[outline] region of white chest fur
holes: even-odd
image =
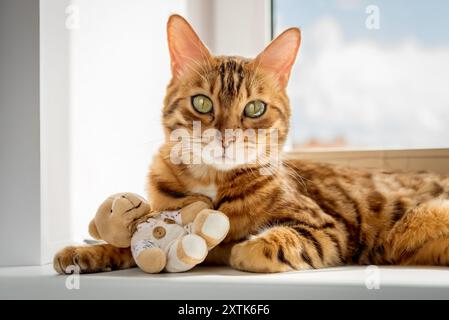
[[[192,190],[193,193],[196,193],[201,194],[208,197],[213,200],[215,200],[217,193],[217,188],[215,184],[211,184],[209,185],[203,185],[195,187]]]

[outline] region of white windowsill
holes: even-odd
[[[171,274],[149,275],[135,269],[80,276],[80,290],[68,290],[65,284],[68,276],[59,276],[54,272],[51,265],[37,267],[16,267],[0,268],[0,299],[257,299],[407,299],[449,299],[449,268],[379,267],[380,290],[368,290],[365,281],[374,277],[372,272],[368,272],[366,267],[348,267],[276,274],[253,274],[240,272],[222,267],[201,267],[183,274]]]

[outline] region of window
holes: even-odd
[[[358,149],[363,148],[448,148],[449,143],[449,21],[446,16],[449,6],[448,1],[438,0],[423,1],[389,0],[325,0],[319,1],[297,0],[273,0],[274,35],[278,34],[287,27],[300,26],[303,35],[301,51],[291,79],[289,90],[293,111],[291,137],[294,147],[345,147]]]

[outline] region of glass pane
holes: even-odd
[[[293,111],[291,138],[295,147],[406,148],[424,148],[449,147],[449,20],[447,16],[449,1],[443,0],[416,1],[396,0],[365,1],[361,0],[274,0],[274,34],[278,34],[288,27],[297,26],[302,29],[302,45],[299,57],[291,78],[289,90]]]

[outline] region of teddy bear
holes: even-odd
[[[119,193],[109,197],[100,205],[94,218],[89,225],[89,234],[96,239],[105,241],[110,244],[122,248],[131,247],[131,252],[138,267],[148,273],[158,273],[164,270],[168,272],[183,272],[191,269],[205,259],[209,251],[221,242],[226,236],[230,227],[228,217],[222,212],[210,209],[206,203],[198,201],[178,210],[157,212],[151,212],[150,204],[142,197],[133,193]]]

